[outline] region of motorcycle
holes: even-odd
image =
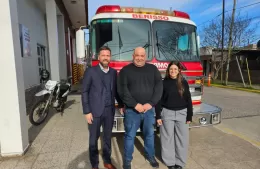
[[[67,78],[69,79],[59,81],[49,80],[48,81],[49,76],[49,72],[46,70],[42,70],[41,75],[41,80],[44,81],[44,89],[34,95],[37,97],[42,97],[40,100],[35,103],[30,113],[29,114],[29,119],[32,124],[37,126],[43,123],[46,119],[49,113],[49,111],[50,107],[54,108],[58,112],[60,112],[62,116],[63,114],[64,108],[67,101],[67,97],[71,90],[71,85],[69,81],[72,77]],[[34,119],[34,115],[40,118],[37,120]]]

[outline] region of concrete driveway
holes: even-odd
[[[226,89],[218,88],[211,88],[205,87],[205,93],[203,98],[204,102],[217,105],[223,109],[222,114],[222,123],[215,127],[219,129],[224,132],[229,133],[236,136],[248,141],[249,142],[260,148],[260,122],[259,124],[260,118],[260,93],[251,93],[242,91]]]
[[[71,96],[69,99],[68,106],[63,116],[51,113],[50,119],[43,125],[36,127],[32,126],[28,123],[30,138],[32,144],[25,156],[13,158],[0,158],[0,169],[91,169],[88,154],[88,133],[87,124],[82,114],[81,104],[79,96]],[[190,142],[188,163],[185,169],[260,169],[260,150],[248,142],[238,137],[231,134],[227,134],[213,127],[208,127],[204,128],[190,129]],[[144,160],[143,153],[143,140],[140,134],[136,137],[133,164],[133,168],[138,169],[149,169],[151,168],[148,163]],[[123,134],[114,134],[112,141],[112,155],[114,164],[120,169],[122,168],[123,140]],[[160,145],[158,134],[155,138],[156,144],[156,157],[160,162],[160,168],[165,169],[167,168],[162,164],[160,157]],[[101,156],[100,157],[100,168],[103,168]]]

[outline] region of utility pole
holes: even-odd
[[[235,13],[236,7],[236,0],[234,0],[232,15],[232,17],[230,29],[229,39],[228,52],[227,68],[226,69],[225,85],[227,85],[228,80],[229,66],[230,59],[232,50],[232,33],[234,22]]]
[[[223,0],[222,15],[222,50],[221,65],[221,84],[223,84],[223,66],[224,52],[223,53],[224,47],[224,30],[225,20],[224,22],[225,18],[225,0]]]

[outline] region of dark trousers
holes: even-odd
[[[89,124],[89,130],[90,134],[89,139],[89,155],[91,164],[93,168],[98,168],[99,161],[98,148],[98,140],[100,136],[100,128],[102,124],[103,132],[103,154],[102,154],[104,162],[107,163],[111,163],[111,140],[112,130],[114,118],[114,112],[111,111],[113,110],[112,106],[107,106],[109,107],[105,107],[105,109],[101,117],[95,118],[94,116],[92,123],[93,124]]]

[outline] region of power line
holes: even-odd
[[[237,9],[241,9],[255,5],[260,4],[260,1],[250,4],[237,8]],[[202,23],[197,26],[198,27],[205,24],[206,23],[211,21],[222,15],[222,13],[220,13],[220,14],[214,17],[213,18],[206,21]],[[226,13],[231,11],[233,10],[228,10],[226,11],[224,12]]]
[[[206,21],[202,23],[197,26],[198,27],[202,25],[215,19],[221,15],[222,15],[222,13],[218,15],[212,19]],[[245,20],[249,20],[249,19],[253,20],[259,18],[260,18],[260,16],[257,16],[253,17],[245,19]],[[242,21],[243,21],[243,20],[242,19]]]
[[[216,6],[216,4],[212,4],[211,6],[206,7],[205,11],[204,9],[203,12],[207,11],[207,10],[212,8]],[[198,12],[193,10],[193,11],[188,14],[192,15],[190,14],[195,14],[196,13],[197,15]]]
[[[260,16],[256,16],[256,17],[249,18],[251,19],[255,19],[260,18]]]
[[[258,2],[247,5],[237,8],[237,9],[241,9],[255,5],[260,4],[260,1],[258,1]],[[233,10],[227,10],[229,11],[225,11],[228,12]]]

